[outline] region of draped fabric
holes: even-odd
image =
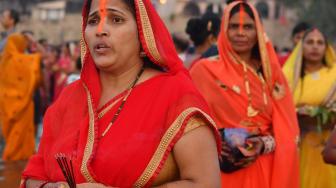
[[[91,182],[96,182],[115,187],[150,187],[158,176],[171,152],[174,146],[185,132],[199,127],[189,123],[190,119],[196,116],[202,119],[213,131],[218,143],[220,140],[212,119],[207,115],[208,111],[206,103],[197,91],[177,55],[171,38],[167,30],[151,4],[150,0],[135,0],[136,17],[140,41],[143,49],[152,62],[162,67],[166,72],[136,85],[130,94],[119,116],[105,137],[100,136],[112,119],[120,104],[122,99],[128,92],[124,92],[112,99],[99,110],[97,106],[102,92],[98,73],[83,36],[82,45],[82,53],[83,67],[80,80],[66,87],[59,98],[47,112],[44,123],[44,130],[38,154],[31,158],[26,169],[23,173],[24,179],[28,178],[51,181],[65,180],[54,158],[55,153],[64,153],[73,158],[76,183]],[[84,5],[83,14],[83,33],[84,33],[88,14],[87,5]]]
[[[297,45],[292,54],[287,61],[283,69],[294,96],[294,102],[298,105],[301,103],[318,106],[319,105],[328,105],[328,103],[335,101],[336,83],[335,81],[336,77],[335,73],[336,69],[335,62],[336,64],[336,55],[334,50],[331,45],[328,44],[326,50],[324,60],[325,58],[326,65],[321,69],[318,72],[309,74],[304,78],[304,83],[300,78],[303,61],[302,60],[303,54],[303,50],[302,41],[297,44]],[[315,85],[320,83],[324,83],[321,85]],[[318,86],[318,89],[314,88]]]
[[[3,159],[7,161],[11,161],[28,159],[34,152],[35,146],[34,127],[34,111],[33,94],[40,80],[40,54],[31,55],[25,54],[28,43],[24,36],[20,34],[13,34],[8,37],[6,45],[3,52],[0,64],[0,118],[2,126],[2,132],[5,139],[5,147],[3,155]]]
[[[264,32],[257,12],[254,7],[247,3],[247,4],[253,11],[257,33],[258,43],[262,67],[262,74],[259,74],[247,65],[247,71],[244,71],[244,65],[242,61],[232,48],[227,36],[228,25],[230,17],[230,13],[234,6],[242,2],[234,2],[227,6],[225,11],[218,42],[219,48],[219,58],[212,58],[202,60],[193,67],[190,72],[195,84],[204,96],[214,116],[215,121],[219,128],[225,128],[232,127],[241,128],[245,128],[252,132],[262,135],[273,135],[276,142],[276,148],[274,152],[266,155],[262,155],[250,166],[229,174],[222,173],[222,181],[223,187],[232,187],[236,188],[253,187],[273,188],[292,187],[294,188],[299,186],[299,170],[298,160],[297,143],[299,132],[291,94],[285,78],[278,63],[276,55],[271,43],[268,39]],[[249,81],[249,89],[246,84],[247,79]],[[247,94],[250,89],[251,97]],[[249,106],[249,100],[251,100],[251,106]]]
[[[306,105],[314,107],[323,106],[327,106],[335,103],[336,83],[336,57],[333,48],[328,44],[326,49],[325,58],[326,65],[316,72],[305,74],[304,78],[300,78],[301,71],[303,67],[303,46],[301,41],[296,47],[292,54],[289,58],[284,67],[284,72],[293,91],[295,104],[299,107],[303,105]],[[309,131],[302,135],[300,146],[300,165],[301,187],[306,188],[322,187],[329,188],[336,187],[336,167],[325,164],[321,154],[325,144],[332,131],[324,128],[322,132],[318,132],[317,129],[309,129]],[[315,123],[312,126],[310,122],[301,121],[300,127],[303,129],[310,126],[318,127]]]

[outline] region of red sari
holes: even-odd
[[[214,131],[217,141],[219,141],[214,123],[208,115],[206,103],[196,90],[175,51],[173,43],[167,30],[152,6],[150,0],[136,0],[136,16],[141,44],[145,52],[152,62],[165,68],[166,72],[137,85],[130,94],[119,116],[105,137],[100,136],[108,125],[120,104],[123,97],[127,92],[122,93],[114,98],[100,109],[97,108],[101,92],[101,88],[97,70],[84,40],[82,47],[83,67],[80,80],[66,87],[55,103],[48,109],[44,121],[44,131],[38,153],[31,158],[23,174],[24,179],[28,178],[55,182],[65,180],[54,157],[58,153],[64,153],[73,158],[76,183],[96,182],[115,187],[150,187],[162,169],[175,144],[183,135],[186,130],[191,130],[198,127],[187,122],[195,116],[201,117]],[[84,4],[83,15],[83,31],[85,31],[86,19],[88,11]]]
[[[235,127],[236,128],[244,128],[252,132],[257,132],[261,135],[271,135],[275,138],[276,146],[275,151],[269,154],[261,155],[252,165],[229,174],[222,173],[222,185],[226,188],[297,188],[299,185],[299,173],[297,144],[299,132],[297,121],[291,94],[284,76],[278,63],[276,54],[271,44],[265,35],[257,12],[254,7],[248,4],[253,11],[254,15],[262,66],[262,76],[258,75],[252,68],[248,67],[245,72],[243,64],[238,55],[233,50],[227,37],[227,33],[231,10],[241,1],[229,4],[225,11],[218,43],[220,56],[216,59],[205,59],[196,64],[191,71],[192,78],[210,106],[213,116],[218,127],[223,128]],[[247,93],[246,78],[249,82],[251,96],[250,100]]]

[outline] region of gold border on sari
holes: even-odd
[[[85,148],[81,166],[81,172],[84,177],[87,181],[92,183],[95,182],[95,181],[91,175],[88,168],[88,162],[92,153],[94,142],[95,135],[94,130],[94,124],[95,120],[93,107],[91,95],[86,85],[84,83],[83,85],[87,94],[88,109],[89,115],[89,127],[88,131],[87,142]]]
[[[146,8],[142,0],[139,0],[139,13],[141,21],[145,41],[147,46],[150,53],[154,59],[158,64],[164,64],[162,60],[161,56],[157,48],[153,31],[148,15]]]
[[[101,119],[105,114],[111,110],[113,106],[117,104],[117,103],[124,98],[120,97],[121,98],[117,99],[107,106],[102,110],[101,111],[98,115],[98,119]]]
[[[194,107],[192,107],[183,111],[170,126],[162,138],[156,150],[146,168],[143,172],[142,174],[135,183],[133,187],[140,188],[145,186],[153,176],[156,170],[160,164],[168,147],[177,134],[181,128],[187,117],[191,114],[195,112],[198,112],[203,115],[206,120],[210,122],[213,126],[215,126],[215,122],[206,113],[199,109]],[[193,127],[189,128],[186,127],[186,130],[189,130],[194,129],[198,126],[196,126],[193,121],[190,125]]]

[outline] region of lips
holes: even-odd
[[[246,45],[249,43],[246,41],[233,41],[234,43],[235,44],[240,46],[242,45]]]
[[[94,49],[95,53],[100,54],[104,54],[108,52],[111,48],[107,43],[103,42],[98,42],[98,43],[94,45]]]

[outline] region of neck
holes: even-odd
[[[102,97],[103,99],[105,95],[108,98],[112,98],[120,93],[125,90],[129,88],[129,87],[132,83],[141,69],[143,65],[143,63],[136,62],[127,67],[126,67],[121,70],[110,72],[112,71],[100,71],[100,78],[102,89]],[[104,99],[100,102],[107,102]]]
[[[204,44],[197,46],[195,52],[197,53],[195,54],[200,54],[201,55],[207,51],[211,46],[211,44],[207,42],[204,43]]]
[[[238,54],[241,60],[242,60],[246,63],[250,65],[251,63],[251,58],[252,60],[251,56],[251,52],[244,52],[246,53],[242,53]]]
[[[305,64],[305,72],[311,73],[312,72],[318,71],[319,70],[323,67],[323,63],[321,61],[315,62],[317,61],[307,61],[306,59]]]

